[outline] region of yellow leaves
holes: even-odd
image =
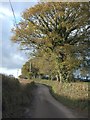
[[[86,26],[87,21],[88,19],[86,17],[88,12],[86,12],[87,7],[86,9],[85,7],[84,9],[84,3],[81,8],[81,3],[57,3],[53,2],[55,3],[42,3],[38,4],[33,7],[26,10],[23,14],[23,18],[22,22],[19,23],[18,28],[14,29],[14,35],[12,38],[13,41],[20,41],[20,44],[24,45],[31,45],[33,44],[37,46],[40,50],[42,49],[48,51],[47,53],[50,53],[51,49],[52,49],[57,56],[58,60],[59,58],[58,56],[62,57],[63,55],[60,55],[59,52],[64,53],[65,58],[66,56],[66,60],[61,64],[64,64],[68,66],[70,68],[78,63],[73,55],[76,50],[77,53],[77,48],[73,45],[74,46],[70,45],[71,42],[74,43],[77,41],[74,41],[74,37],[75,36],[71,35],[73,30],[77,29],[77,30],[82,28],[79,27]],[[56,60],[55,55],[53,59],[52,60],[56,62]],[[69,38],[70,36],[71,40],[67,38]],[[46,58],[44,56],[42,57]],[[45,62],[44,59],[43,61]],[[75,19],[74,21],[74,17]],[[42,53],[44,54],[44,52]],[[85,6],[86,7],[87,5]],[[69,44],[66,44],[67,43]],[[60,59],[61,61],[61,58]]]
[[[60,23],[62,24],[62,28],[66,27],[66,23],[64,22]]]
[[[44,42],[45,46],[50,47],[52,47],[52,44],[50,40],[49,39],[45,39]]]
[[[28,9],[26,9],[26,11],[22,14],[24,15],[22,15],[24,19],[27,19],[31,17],[31,16],[35,16],[37,14],[43,14],[45,10],[46,12],[49,8],[49,5],[44,3],[40,3],[36,5],[35,6]]]

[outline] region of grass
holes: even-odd
[[[44,84],[48,86],[49,86],[50,91],[53,96],[59,101],[63,104],[71,108],[73,108],[77,110],[78,111],[82,111],[87,112],[89,108],[88,107],[88,101],[89,99],[88,94],[89,90],[88,83],[86,82],[78,82],[66,83],[60,84],[60,83],[56,81],[46,80],[40,80],[38,79],[33,81],[31,80],[23,80],[19,82],[18,79],[7,77],[9,76],[2,75],[2,117],[5,118],[22,118],[24,114],[25,110],[26,107],[30,106],[33,96],[33,88],[35,88],[35,82],[38,83]]]
[[[24,116],[25,108],[30,105],[32,100],[33,94],[33,89],[35,86],[34,82],[28,83],[26,85],[20,84],[20,81],[19,83],[18,79],[7,77],[9,76],[2,75],[2,118],[22,118]]]
[[[37,83],[41,83],[49,86],[50,90],[50,91],[55,98],[62,103],[67,106],[73,109],[80,111],[86,112],[87,115],[88,112],[88,108],[89,110],[88,105],[88,99],[89,101],[88,94],[89,90],[88,89],[88,83],[86,82],[76,82],[66,83],[62,83],[62,86],[59,82],[55,81],[41,80],[36,80]]]

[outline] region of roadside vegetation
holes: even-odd
[[[56,98],[63,103],[71,107],[76,108],[82,110],[88,110],[88,83],[80,82],[76,82],[74,78],[85,78],[86,81],[90,81],[90,66],[89,68],[90,60],[90,43],[90,38],[89,31],[90,33],[89,16],[89,11],[90,5],[88,2],[84,3],[72,2],[46,2],[44,3],[39,3],[33,7],[27,9],[23,12],[22,16],[22,20],[18,23],[18,27],[14,27],[12,30],[13,34],[11,38],[12,42],[17,43],[20,45],[20,49],[23,50],[30,50],[29,58],[27,62],[23,65],[21,70],[22,74],[19,78],[32,79],[42,79],[48,77],[51,81],[37,80],[37,82],[48,85],[50,86],[50,90],[53,95]],[[79,71],[78,75],[76,73]],[[58,80],[56,81],[52,81],[53,80]]]
[[[88,85],[90,83],[86,82],[73,82],[60,84],[60,83],[56,81],[44,80],[37,80],[34,82],[44,84],[48,86],[49,86],[51,94],[59,101],[65,105],[75,110],[83,112],[84,114],[88,114],[88,108],[89,110],[88,106],[89,108],[88,103],[89,98],[88,95],[89,94]]]
[[[33,87],[35,87],[34,84],[34,82],[27,83],[25,86],[25,84],[23,85],[19,83],[18,79],[12,78],[8,76],[2,75],[2,117],[5,118],[19,118],[24,117],[25,108],[28,106],[30,106],[32,99],[32,95]]]
[[[12,78],[8,76],[2,75],[2,117],[5,118],[19,118],[24,117],[24,113],[27,107],[31,105],[32,100],[33,96],[33,88],[35,87],[35,83],[40,83],[48,86],[52,95],[59,101],[63,104],[75,110],[83,112],[85,114],[89,113],[88,112],[88,99],[89,101],[88,94],[89,90],[88,89],[88,82],[66,82],[62,83],[62,84],[57,81],[45,80],[42,79],[26,80],[26,83],[25,80],[21,80],[23,81],[22,84],[17,80],[19,79]]]

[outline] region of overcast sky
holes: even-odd
[[[12,43],[10,40],[11,34],[12,36],[11,28],[13,28],[14,23],[14,19],[11,8],[10,9],[10,5],[9,2],[5,2],[1,3],[0,1],[0,22],[1,20],[0,25],[0,48],[3,48],[1,49],[0,50],[0,55],[2,59],[2,61],[0,61],[0,73],[4,73],[10,75],[8,74],[12,74],[16,77],[20,74],[20,70],[22,66],[25,62],[26,60],[27,62],[27,57],[24,52],[20,51],[17,44]],[[12,2],[12,4],[15,14],[17,22],[19,22],[20,21],[22,12],[26,9],[36,4],[37,4],[36,0],[32,0],[36,2]],[[2,25],[2,30],[1,28]]]

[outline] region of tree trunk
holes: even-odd
[[[58,70],[59,80],[61,84],[62,82],[62,76],[60,72]]]
[[[35,75],[33,75],[34,80],[35,79]]]
[[[38,75],[39,79],[41,79],[41,75],[40,74]]]
[[[56,77],[57,81],[59,81],[58,76],[57,74]]]
[[[52,75],[50,77],[52,82],[53,78]]]

